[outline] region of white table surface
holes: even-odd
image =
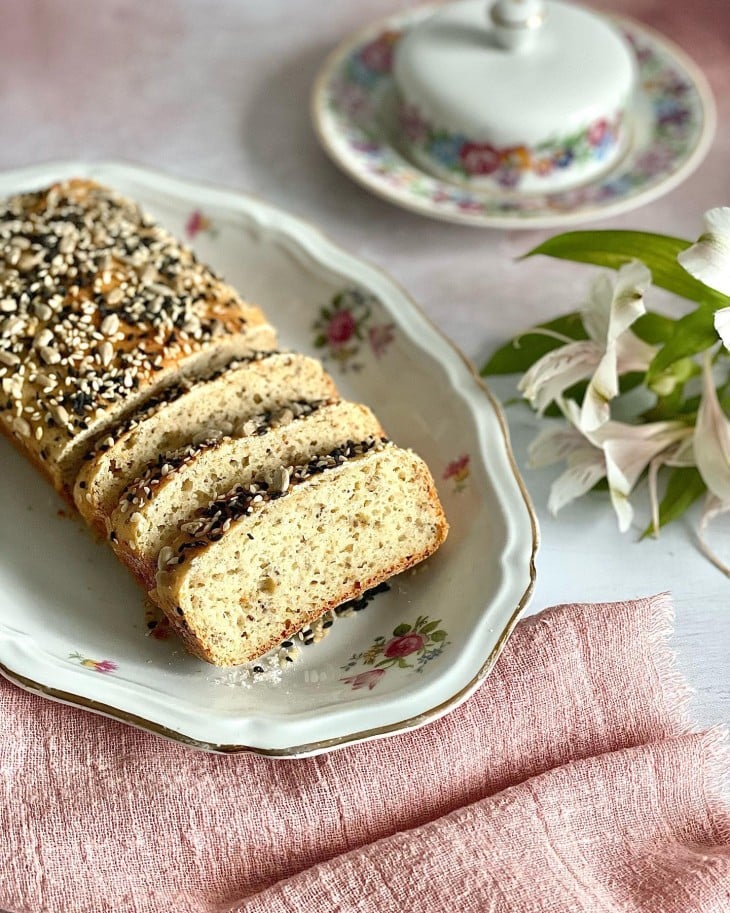
[[[428,221],[369,196],[338,172],[319,149],[308,121],[308,93],[325,52],[348,31],[408,4],[384,0],[327,0],[180,0],[156,3],[128,0],[33,0],[3,0],[0,10],[0,168],[60,158],[115,158],[148,164],[185,177],[207,180],[259,195],[318,224],[344,246],[388,270],[478,366],[497,345],[531,325],[574,307],[590,277],[590,268],[536,260],[519,264],[513,259],[552,233],[474,230]],[[531,612],[556,602],[614,600],[670,589],[677,609],[676,646],[679,664],[695,688],[695,716],[699,723],[730,722],[730,588],[728,580],[701,557],[694,546],[691,521],[668,528],[659,541],[636,542],[638,528],[620,536],[605,497],[592,496],[552,520],[544,508],[553,471],[524,471],[539,516],[543,539]],[[695,55],[714,84],[722,127],[701,170],[668,196],[633,213],[600,223],[600,227],[632,227],[696,237],[705,208],[730,202],[730,10],[727,0],[699,0],[693,4],[670,4],[657,0],[607,0],[603,8],[626,12],[661,29]],[[526,408],[508,410],[518,462],[524,466],[525,448],[535,426]],[[720,521],[715,541],[730,561],[730,520]],[[508,396],[510,385],[500,381],[494,391]]]

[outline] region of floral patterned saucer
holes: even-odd
[[[406,31],[437,8],[430,6],[405,11],[371,26],[344,41],[326,61],[313,91],[312,110],[314,125],[324,149],[347,174],[370,191],[402,207],[433,218],[481,227],[532,228],[573,224],[619,214],[663,195],[684,180],[703,160],[715,131],[715,106],[709,86],[700,70],[678,47],[646,27],[625,19],[616,20],[635,54],[639,87],[629,124],[631,138],[627,150],[617,163],[585,185],[561,192],[528,194],[515,191],[522,170],[567,168],[578,156],[597,153],[611,125],[595,123],[585,135],[557,137],[537,162],[520,149],[478,148],[456,135],[435,133],[418,121],[399,123],[397,91],[392,73],[395,46]],[[401,137],[405,128],[410,148],[426,148],[431,158],[438,160],[449,180],[432,177],[406,156]],[[502,190],[480,189],[459,183],[460,176],[467,179],[475,168],[483,175],[486,168]]]

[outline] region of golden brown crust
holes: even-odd
[[[260,309],[243,302],[231,287],[197,261],[192,251],[155,223],[132,202],[89,180],[74,180],[8,199],[0,208],[0,423],[32,458],[39,458],[57,489],[69,483],[69,461],[77,457],[75,443],[99,433],[130,404],[139,401],[207,351],[224,350],[228,341],[257,336],[260,349],[273,346],[273,333]]]

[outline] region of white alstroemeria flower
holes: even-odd
[[[565,459],[567,468],[551,487],[548,503],[549,512],[554,516],[566,505],[589,491],[597,482],[606,477],[606,462],[602,451],[589,442],[575,426],[556,425],[542,430],[529,446],[528,451],[529,465],[533,468],[541,468]]]
[[[717,333],[726,349],[730,349],[730,307],[725,307],[715,311],[714,316],[714,326]]]
[[[706,229],[695,244],[678,254],[677,260],[687,272],[709,287],[726,295],[730,295],[730,207],[717,207],[706,212],[704,218]]]
[[[687,272],[710,288],[730,296],[730,207],[717,207],[706,212],[704,217],[706,229],[696,243],[678,255],[677,260]],[[730,306],[716,310],[714,317],[715,329],[726,348],[730,349]]]
[[[590,379],[583,405],[579,427],[586,431],[593,431],[609,419],[609,402],[617,395],[619,374],[629,371],[645,371],[656,352],[655,348],[645,343],[628,329],[645,311],[643,296],[651,282],[651,275],[648,269],[637,260],[620,267],[614,282],[608,274],[599,274],[590,287],[588,299],[581,309],[582,318],[589,340],[570,341],[565,345],[546,354],[525,373],[517,387],[540,414],[569,387],[581,380]]]
[[[705,531],[713,518],[730,510],[730,423],[720,404],[712,372],[711,357],[706,355],[703,367],[703,389],[693,439],[696,465],[708,489],[708,493],[698,530],[699,547],[707,558],[726,575],[730,576],[730,567],[718,557],[708,544],[705,537]]]
[[[550,511],[554,514],[569,502],[587,492],[602,478],[607,478],[612,502],[622,533],[628,529],[633,518],[633,510],[628,497],[645,469],[660,457],[665,461],[669,461],[684,441],[692,435],[692,429],[681,422],[668,421],[634,425],[609,420],[593,432],[582,434],[580,408],[572,401],[559,400],[560,405],[571,426],[561,426],[543,431],[532,443],[529,449],[530,464],[535,467],[545,466],[562,459],[566,459],[569,468],[553,483],[548,504]]]
[[[698,411],[694,435],[694,450],[696,465],[710,493],[720,502],[730,505],[730,423],[720,404],[712,372],[711,360],[708,355],[704,361],[702,395]]]

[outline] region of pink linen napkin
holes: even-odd
[[[560,606],[521,622],[484,687],[458,710],[421,730],[302,761],[273,761],[252,756],[215,756],[192,751],[84,712],[47,702],[0,680],[0,907],[15,913],[272,913],[276,911],[459,911],[463,913],[726,913],[730,908],[730,804],[722,798],[723,732],[691,733],[685,715],[687,689],[673,667],[668,641],[672,617],[669,597],[662,595],[626,603]]]

